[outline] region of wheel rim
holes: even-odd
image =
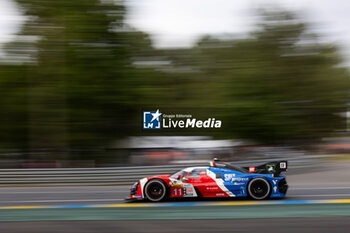
[[[146,192],[148,199],[153,200],[151,201],[156,201],[160,200],[164,197],[165,193],[164,185],[158,182],[153,182],[148,185],[147,186]]]
[[[249,186],[249,192],[252,197],[256,199],[262,199],[266,198],[269,193],[270,189],[269,185],[266,180],[262,179],[259,179],[252,181],[250,185]]]

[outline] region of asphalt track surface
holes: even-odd
[[[125,198],[129,193],[129,186],[84,186],[72,187],[68,186],[66,187],[28,187],[0,188],[0,207],[5,206],[42,205],[69,205],[92,204],[112,204],[125,203]],[[323,168],[318,171],[307,172],[300,174],[287,175],[287,181],[289,185],[289,189],[285,200],[312,200],[335,199],[350,199],[350,161],[343,163],[339,163],[329,164],[326,170]],[[202,201],[217,201],[221,199],[203,199]],[[184,202],[193,201],[193,199],[183,199]],[[236,199],[222,199],[222,201],[231,201]]]
[[[197,201],[192,199],[186,200],[162,202],[158,207],[147,202],[125,203],[124,198],[128,195],[129,187],[124,186],[114,187],[110,186],[52,187],[32,187],[0,188],[0,232],[131,232],[174,232],[180,230],[186,232],[251,232],[257,229],[261,232],[271,232],[271,229],[278,229],[284,232],[347,232],[350,226],[350,163],[336,163],[328,165],[326,169],[287,176],[287,180],[290,186],[286,199],[254,202],[243,199],[204,199]],[[36,221],[40,221],[39,225]]]
[[[64,232],[71,233],[90,233],[94,232],[113,233],[132,233],[141,232],[164,233],[176,233],[180,232],[187,233],[194,233],[201,232],[206,233],[213,232],[217,233],[240,232],[244,233],[251,232],[281,232],[285,233],[306,232],[310,233],[314,232],[321,233],[341,233],[348,232],[350,217],[333,217],[331,218],[317,217],[311,218],[300,218],[278,219],[240,219],[218,220],[170,220],[134,221],[60,221],[42,222],[23,222],[19,224],[15,222],[0,223],[0,231],[8,233],[16,232],[37,233],[60,233]]]
[[[67,205],[98,204],[112,204],[125,203],[125,198],[129,193],[129,187],[125,186],[115,187],[101,186],[103,187],[96,186],[94,187],[62,187],[18,188],[0,188],[0,207],[6,206],[51,205]],[[329,184],[327,185],[292,185],[288,191],[288,194],[285,200],[313,200],[336,199],[350,199],[350,184],[334,185]],[[239,199],[235,198],[216,199],[205,199],[197,200],[200,202],[211,202],[215,201],[230,202],[236,200],[245,200],[242,198]],[[175,202],[188,202],[197,201],[195,199],[179,199]],[[170,204],[176,201],[168,201]]]

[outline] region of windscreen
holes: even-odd
[[[182,171],[179,171],[170,176],[170,178],[172,178],[176,179],[181,175],[183,175],[184,178],[187,174],[188,173],[184,170],[180,170]]]

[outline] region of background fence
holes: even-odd
[[[55,186],[64,185],[129,185],[141,178],[159,174],[171,174],[183,168],[193,166],[208,166],[207,162],[200,164],[191,164],[156,166],[144,166],[122,167],[94,168],[61,168],[39,169],[0,169],[0,186],[47,186],[51,185]],[[239,166],[245,166],[262,164],[271,161],[283,160],[287,159],[289,163],[289,168],[288,173],[306,172],[311,170],[314,168],[320,169],[320,164],[323,161],[321,156],[312,156],[314,157],[282,158],[266,159],[262,160],[246,161],[241,161],[232,163]]]

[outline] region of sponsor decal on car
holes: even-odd
[[[193,196],[194,194],[194,189],[192,185],[186,185],[184,188],[184,195],[187,196]]]
[[[256,171],[255,167],[249,167],[249,171],[250,173],[254,173]]]
[[[247,181],[250,179],[246,177],[239,177],[237,178],[233,178],[232,181]]]
[[[275,194],[277,191],[277,186],[276,185],[278,184],[278,180],[274,180],[276,179],[272,180],[273,184],[274,184],[273,191]]]
[[[274,186],[273,189],[274,193],[278,192],[277,191],[277,186]]]
[[[275,171],[276,165],[272,163],[270,164],[266,164],[266,170],[270,173],[274,173]]]
[[[234,185],[244,185],[246,183],[242,182],[234,182]]]
[[[207,190],[219,190],[219,187],[206,187]]]
[[[235,176],[235,174],[224,174],[224,177],[225,181],[229,181],[233,180],[233,179]]]
[[[287,167],[287,163],[285,162],[281,162],[280,165],[281,170],[282,169],[286,169]]]
[[[225,196],[225,194],[223,193],[216,193],[216,196]]]

